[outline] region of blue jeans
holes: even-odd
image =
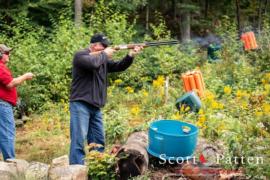
[[[69,158],[70,164],[84,164],[85,153],[84,149],[86,139],[88,144],[93,143],[99,144],[103,146],[103,147],[97,149],[98,151],[103,152],[105,143],[105,135],[104,131],[103,126],[102,114],[99,108],[94,107],[84,102],[79,101],[70,102],[70,135],[71,141]]]
[[[13,113],[12,105],[4,101],[0,100],[0,153],[1,151],[4,159],[4,160],[9,159],[14,159],[15,157],[15,123]]]

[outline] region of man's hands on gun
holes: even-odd
[[[129,51],[128,55],[132,57],[133,57],[139,53],[140,53],[140,52],[143,48],[143,46],[135,46],[134,48]],[[112,47],[108,47],[106,48],[102,51],[106,53],[106,55],[110,58],[108,59],[112,59],[113,54],[117,51],[118,50],[116,50]]]
[[[107,58],[112,59],[113,54],[117,51],[111,47],[108,47],[104,49],[103,52],[105,52],[105,54],[109,57]]]
[[[134,49],[131,49],[128,54],[129,56],[133,57],[138,54],[140,53],[140,52],[143,48],[143,46],[135,46]]]

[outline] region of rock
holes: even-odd
[[[25,123],[30,120],[32,119],[26,116],[23,116],[22,119],[23,122]]]
[[[7,159],[6,162],[9,163],[13,163],[17,169],[17,175],[20,177],[24,177],[25,175],[25,173],[29,165],[29,164],[26,160],[18,159]]]
[[[71,166],[66,166],[56,167],[49,170],[49,180],[87,180],[88,178],[87,167],[83,165],[69,165]]]
[[[52,160],[51,167],[52,168],[64,166],[69,166],[69,160],[68,155],[64,155],[64,156],[59,157]]]
[[[5,163],[7,162],[0,161],[0,179],[3,180],[1,179],[6,180],[13,180],[18,178],[17,173],[17,169],[15,164],[13,163]]]
[[[207,141],[207,140],[203,138],[199,138],[201,139],[198,139],[197,145],[195,153],[198,156],[200,156],[200,158],[203,156],[203,158],[204,160],[205,158],[205,162],[202,162],[202,161],[202,159],[200,159],[199,159],[204,165],[209,166],[217,166],[217,157],[224,154],[226,151],[225,147],[224,146],[221,142],[216,141],[215,143]]]
[[[15,123],[16,127],[22,127],[24,123],[23,122],[22,120],[16,119]]]
[[[25,173],[25,176],[26,180],[47,180],[48,178],[49,165],[47,164],[42,163],[38,162],[31,162],[27,169]]]

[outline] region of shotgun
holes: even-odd
[[[144,48],[147,47],[157,46],[168,45],[175,45],[180,43],[179,41],[175,40],[171,40],[169,41],[164,41],[150,42],[138,43],[126,44],[120,45],[116,45],[112,47],[113,49],[118,50],[132,49],[136,46],[143,46]],[[91,52],[90,55],[93,55],[98,54],[102,51],[99,51],[95,52]]]
[[[132,49],[136,46],[143,46],[144,48],[147,47],[155,46],[168,45],[172,45],[179,44],[179,41],[175,40],[170,40],[172,41],[166,41],[150,42],[141,43],[129,44],[121,45],[117,45],[113,47],[116,50],[131,49]]]

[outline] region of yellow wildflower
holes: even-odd
[[[220,103],[216,102],[218,101],[213,100],[211,103],[211,108],[214,109],[223,109],[224,107],[224,105]]]
[[[190,109],[190,107],[186,105],[181,105],[180,112],[188,112]]]
[[[158,88],[163,87],[165,79],[164,80],[164,76],[158,76],[158,78],[157,79],[153,81],[153,84],[154,88]]]
[[[261,82],[262,80],[262,84],[266,85],[267,84],[270,82],[270,73],[266,73],[262,79]]]
[[[241,103],[241,107],[244,109],[247,109],[248,105],[248,102],[244,101]]]
[[[181,116],[180,112],[175,113],[177,114],[173,114],[171,118],[173,119],[180,120],[182,118],[182,114]]]
[[[108,95],[111,96],[113,92],[114,87],[112,86],[111,85],[108,89]]]
[[[180,109],[181,112],[184,112],[185,106],[183,104]]]
[[[204,112],[201,108],[198,113],[200,115],[204,114]]]
[[[224,109],[224,105],[221,103],[219,103],[218,109]]]
[[[122,83],[123,81],[120,79],[118,79],[113,82],[117,85],[118,85]]]
[[[225,86],[224,89],[224,93],[228,95],[231,94],[232,90],[230,86]]]
[[[214,93],[213,93],[210,91],[206,91],[205,94],[206,99],[213,100],[215,97]]]
[[[264,88],[268,94],[269,91],[270,93],[270,84],[266,84],[265,83]]]
[[[206,118],[205,115],[200,115],[198,120],[202,122],[205,122]]]
[[[219,105],[216,101],[213,101],[211,104],[211,108],[214,109],[218,109]]]
[[[238,90],[237,89],[236,95],[238,99],[245,98],[249,98],[250,97],[250,93],[249,95],[246,91]]]
[[[132,87],[128,86],[125,88],[128,93],[134,93],[134,89]]]
[[[237,90],[236,95],[237,97],[241,97],[242,95],[242,94],[241,90]]]
[[[206,119],[205,115],[200,115],[196,124],[197,124],[198,127],[203,127],[206,120]]]
[[[141,92],[144,97],[147,97],[148,95],[148,93],[144,88]]]
[[[158,80],[160,83],[164,83],[165,80],[164,76],[158,76],[157,82]]]
[[[198,127],[203,127],[203,123],[198,121],[196,124]]]
[[[266,73],[265,76],[266,78],[270,79],[270,73]]]
[[[269,114],[270,112],[270,104],[266,103],[265,102],[262,106],[262,109],[265,114]]]
[[[137,105],[135,105],[135,106],[131,108],[131,114],[137,116],[139,114],[140,110],[139,106]]]
[[[64,112],[67,113],[69,112],[69,106],[66,102],[66,104],[64,104]]]
[[[188,112],[190,109],[189,105],[188,107],[187,105],[184,110],[186,112]]]
[[[218,132],[220,132],[224,130],[225,129],[225,125],[224,122],[222,122],[217,129]]]
[[[159,87],[159,84],[157,80],[153,80],[153,87],[155,88]]]
[[[264,114],[263,113],[262,111],[256,111],[255,114],[255,116],[260,117]]]

